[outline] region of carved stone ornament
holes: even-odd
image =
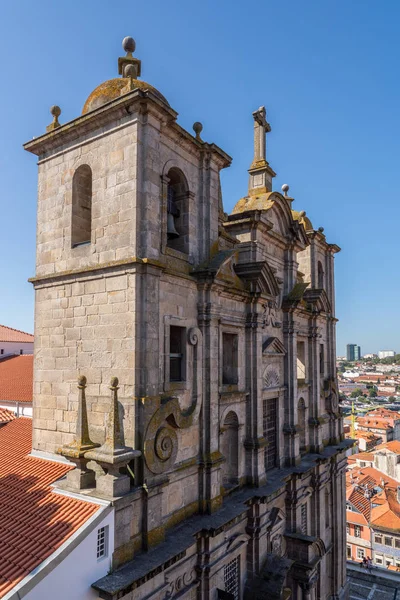
[[[275,328],[281,328],[282,322],[278,318],[277,314],[278,308],[278,302],[275,300],[270,300],[263,305],[262,327],[264,328],[268,326]]]
[[[201,331],[197,328],[191,328],[188,333],[188,343],[194,347],[192,401],[188,409],[181,410],[178,398],[174,397],[163,399],[160,406],[151,417],[146,430],[144,441],[144,456],[147,467],[153,474],[161,474],[171,469],[175,463],[178,450],[178,438],[176,430],[189,427],[197,420],[200,410],[202,397],[201,393],[202,337]]]
[[[169,581],[166,577],[166,582],[168,586],[167,590],[163,598],[166,600],[183,591],[187,587],[195,582],[197,576],[195,568],[192,568],[191,570],[177,577],[174,581]]]
[[[338,409],[338,397],[336,381],[331,377],[324,380],[321,384],[321,395],[324,400],[325,398],[325,407],[328,412],[336,412]]]
[[[277,556],[283,556],[285,552],[285,543],[282,534],[278,534],[273,537],[271,544],[272,549],[272,553]]]
[[[280,387],[280,377],[279,372],[273,365],[268,365],[265,370],[263,374],[264,389]]]

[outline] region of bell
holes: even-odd
[[[168,239],[175,239],[179,237],[180,237],[175,227],[175,221],[174,216],[170,213],[168,213],[167,218],[167,235]]]

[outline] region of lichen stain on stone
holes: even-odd
[[[155,88],[151,85],[141,80],[126,78],[115,78],[104,82],[94,89],[87,99],[82,111],[82,115],[84,115],[91,111],[136,89],[139,89],[143,91],[150,91],[162,101],[169,106],[169,104],[165,97]]]

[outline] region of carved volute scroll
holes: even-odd
[[[161,404],[149,421],[144,438],[144,456],[147,467],[152,473],[157,474],[163,473],[171,469],[175,463],[178,450],[178,438],[176,430],[189,427],[198,420],[202,399],[201,377],[202,359],[202,334],[198,328],[191,328],[188,332],[187,341],[193,348],[192,400],[190,406],[185,410],[181,410],[178,398],[172,397],[161,399]]]

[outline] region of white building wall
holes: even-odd
[[[15,354],[21,354],[21,349],[23,354],[33,354],[33,346],[34,346],[33,342],[10,342],[0,341],[0,355]]]
[[[393,350],[389,350],[385,351],[379,351],[378,354],[379,359],[381,359],[389,357],[394,357],[395,355],[395,351]]]
[[[108,573],[110,569],[112,554],[114,550],[114,511],[112,511],[77,545],[66,558],[54,568],[31,590],[25,595],[20,595],[27,600],[42,600],[47,599],[68,600],[96,600],[99,595],[91,588],[91,584]],[[105,526],[109,526],[108,539],[108,551],[107,556],[97,561],[97,541],[98,529]],[[51,561],[56,562],[57,556]]]

